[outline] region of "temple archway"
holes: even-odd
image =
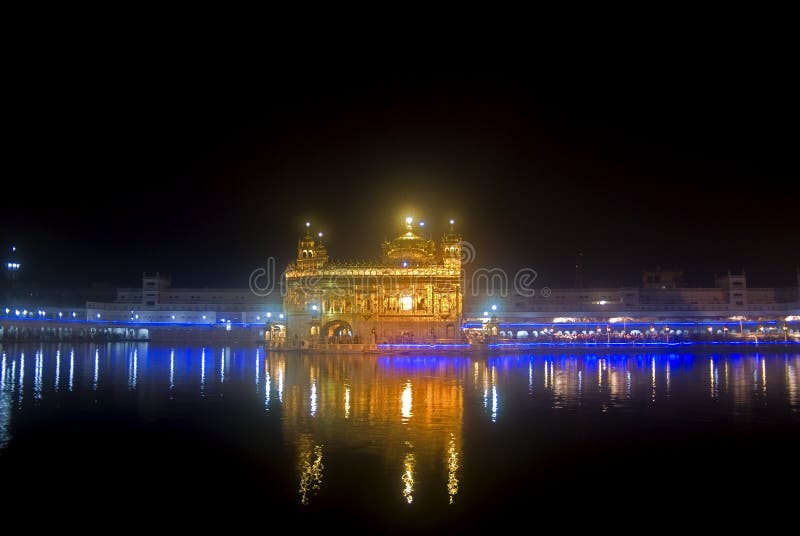
[[[352,328],[350,324],[342,320],[335,320],[325,324],[322,328],[320,334],[323,342],[340,343],[348,343],[352,341],[353,335]]]

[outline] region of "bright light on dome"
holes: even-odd
[[[322,238],[323,237],[323,233],[321,232],[318,233],[319,238]]]
[[[422,227],[426,226],[425,225],[425,222],[421,222],[423,221],[419,222],[419,226]]]
[[[451,226],[452,225],[455,223],[453,219],[451,219],[450,222]]]
[[[410,225],[411,224],[413,220],[412,217],[406,217],[405,222],[406,220],[406,224]]]
[[[306,224],[305,224],[307,228],[310,227],[310,222],[306,222]]]

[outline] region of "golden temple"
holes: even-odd
[[[404,230],[397,237],[382,243],[382,260],[372,263],[345,263],[330,261],[321,233],[314,237],[307,222],[305,235],[298,242],[296,261],[285,271],[286,292],[283,307],[287,315],[286,340],[287,346],[301,348],[318,348],[324,345],[359,345],[358,349],[366,349],[376,344],[387,343],[401,344],[452,341],[459,340],[463,302],[463,276],[461,258],[461,237],[452,221],[438,244],[428,235],[424,235],[422,223],[415,229],[412,218],[406,218]]]

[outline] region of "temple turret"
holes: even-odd
[[[298,244],[297,267],[300,269],[316,269],[321,268],[328,262],[328,256],[326,248],[322,241],[323,234],[320,231],[315,238],[310,230],[310,222],[306,222],[305,226],[306,228],[304,236],[299,240]]]

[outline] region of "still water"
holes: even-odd
[[[131,343],[100,345],[4,345],[0,381],[0,489],[11,505],[35,501],[45,510],[142,520],[170,517],[181,526],[222,520],[249,522],[267,514],[310,523],[344,522],[356,530],[411,530],[480,523],[525,522],[529,528],[558,514],[566,527],[590,522],[583,515],[618,509],[628,502],[668,501],[678,507],[686,502],[715,500],[733,493],[779,500],[781,485],[797,492],[800,439],[800,353],[727,353],[695,347],[675,353],[587,353],[583,352],[457,357],[267,354],[263,348],[173,347]]]

